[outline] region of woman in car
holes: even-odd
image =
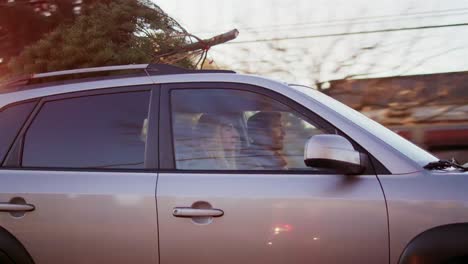
[[[195,129],[195,134],[194,138],[198,143],[196,148],[198,151],[194,155],[193,159],[190,166],[194,169],[208,169],[229,170],[233,170],[237,168],[236,159],[239,152],[240,142],[240,136],[232,120],[226,117],[213,114],[203,114],[199,119]]]

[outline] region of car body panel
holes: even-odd
[[[14,217],[7,212],[0,212],[0,225],[21,241],[36,263],[158,263],[157,217],[155,199],[156,173],[103,172],[53,171],[23,170],[0,170],[0,202],[7,202],[16,197],[22,197],[26,202],[35,205],[35,210],[20,217]]]
[[[458,171],[449,172],[433,171],[426,171],[422,173],[414,173],[403,175],[378,175],[384,190],[388,206],[388,210],[390,225],[390,235],[391,263],[398,263],[398,259],[405,248],[412,239],[427,230],[438,226],[456,223],[468,223],[468,172],[462,173]]]
[[[195,260],[200,263],[345,263],[384,263],[388,261],[388,250],[387,221],[385,203],[381,189],[376,177],[372,175],[352,177],[342,175],[272,174],[247,173],[243,174],[203,173],[182,173],[160,173],[158,182],[157,199],[158,205],[160,245],[160,260],[162,264],[191,262]],[[213,218],[211,223],[201,224],[193,222],[191,218],[179,218],[172,215],[174,207],[189,207],[196,202],[207,202],[214,208],[224,210],[224,216]]]

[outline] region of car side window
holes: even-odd
[[[311,170],[304,163],[303,156],[305,143],[312,135],[327,133],[326,131],[308,120],[291,108],[267,96],[249,91],[226,89],[176,89],[171,92],[172,127],[176,169],[187,170]]]
[[[0,165],[3,160],[9,149],[13,141],[16,136],[29,115],[35,106],[35,102],[28,102],[11,106],[7,106],[6,108],[0,110]]]
[[[150,91],[139,91],[137,92],[130,92],[79,97],[50,101],[44,103],[25,135],[22,163],[22,167],[75,168],[116,169],[144,169],[146,137],[148,122],[148,115]]]

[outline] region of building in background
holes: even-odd
[[[350,106],[391,129],[442,159],[449,159],[454,158],[462,164],[468,162],[468,72],[454,72],[447,73],[363,79],[336,80],[330,82],[330,88],[325,90],[325,93]]]

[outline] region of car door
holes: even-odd
[[[113,88],[51,96],[40,99],[13,146],[0,171],[0,202],[4,210],[0,214],[0,226],[7,230],[19,240],[37,263],[158,263],[158,247],[155,193],[157,177],[157,143],[157,124],[159,89],[154,90],[149,86]],[[10,204],[29,204],[34,210],[28,212],[6,210]]]
[[[226,83],[198,83],[194,84],[170,84],[163,86],[161,97],[160,152],[161,172],[158,179],[157,198],[161,264],[188,263],[388,263],[388,231],[385,201],[381,188],[374,172],[370,167],[363,175],[347,176],[305,166],[303,160],[304,143],[310,136],[323,133],[342,133],[317,115],[291,101],[284,96],[260,87]]]

